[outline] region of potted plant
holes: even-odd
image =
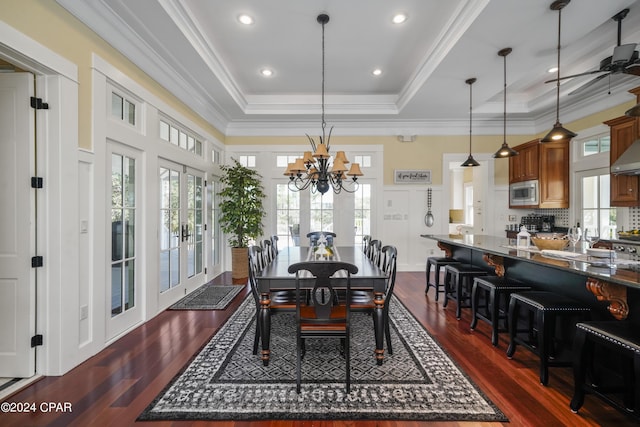
[[[229,235],[228,242],[232,249],[232,279],[234,284],[242,284],[247,282],[248,276],[248,245],[250,240],[255,239],[262,235],[263,229],[262,219],[265,215],[263,204],[265,195],[260,175],[254,170],[241,165],[236,159],[232,159],[234,165],[223,165],[221,181],[223,188],[218,194],[221,198],[220,205],[220,225],[223,232]]]

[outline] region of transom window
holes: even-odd
[[[111,92],[111,113],[112,117],[125,122],[133,126],[136,126],[136,105],[134,102],[115,92]]]
[[[199,156],[202,156],[202,142],[195,136],[191,133],[175,125],[163,120],[159,121],[160,126],[159,133],[160,139],[167,141],[185,150],[193,153]]]
[[[582,156],[588,156],[604,152],[610,152],[610,136],[607,134],[593,137],[586,140],[581,143],[582,147]]]
[[[255,168],[256,166],[256,156],[254,155],[240,155],[238,159],[239,163],[243,166],[249,168]]]

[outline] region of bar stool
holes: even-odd
[[[439,293],[444,293],[444,286],[440,282],[440,275],[441,269],[447,265],[454,264],[460,264],[460,262],[452,258],[446,257],[428,257],[426,265],[426,283],[425,294],[427,294],[430,287],[434,287],[436,295],[435,296],[435,300],[438,301],[439,297]],[[430,275],[432,266],[435,269],[433,282],[432,283]]]
[[[548,367],[557,366],[571,366],[570,362],[554,360],[551,346],[555,337],[555,330],[556,320],[561,317],[567,318],[574,317],[585,319],[590,314],[590,308],[570,298],[552,292],[542,291],[529,291],[520,293],[512,293],[510,298],[508,318],[508,324],[510,343],[506,353],[508,358],[511,359],[516,350],[516,345],[520,344],[540,357],[540,383],[546,386],[548,382]],[[537,346],[518,336],[518,326],[517,322],[520,307],[529,310],[530,318],[530,324],[528,329],[529,337],[533,335],[534,330],[531,320],[534,320],[537,331]]]
[[[625,321],[594,321],[590,322],[581,322],[576,325],[576,334],[574,344],[574,395],[570,403],[571,410],[576,413],[583,406],[585,394],[591,393],[596,395],[618,409],[622,410],[626,413],[632,413],[637,419],[640,408],[640,333],[637,327]],[[595,344],[621,355],[626,362],[622,364],[623,387],[616,387],[586,384],[586,376],[588,367],[592,366]],[[622,405],[609,397],[606,393],[618,392],[624,391]]]
[[[469,329],[474,330],[479,319],[491,325],[491,339],[493,346],[498,346],[498,336],[499,332],[507,332],[508,321],[507,316],[509,299],[512,292],[530,291],[531,287],[517,281],[511,280],[496,276],[483,276],[479,277],[475,277],[471,295],[472,321]],[[481,293],[484,295],[484,306],[479,305]],[[504,321],[504,327],[500,328],[500,320]],[[484,311],[478,310],[484,307]]]
[[[471,307],[470,301],[471,297],[471,289],[474,277],[489,275],[489,273],[479,267],[474,266],[470,264],[450,264],[445,266],[445,286],[443,307],[447,307],[449,299],[454,299],[456,302],[456,317],[459,321],[461,317],[461,309]]]

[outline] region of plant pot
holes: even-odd
[[[238,284],[243,285],[247,283],[249,274],[248,267],[248,247],[240,247],[238,248],[232,248],[232,284]]]

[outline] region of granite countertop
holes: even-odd
[[[428,235],[424,234],[420,236],[456,246],[468,248],[491,254],[533,263],[607,281],[624,285],[630,287],[640,288],[640,262],[635,260],[629,260],[613,258],[600,258],[588,257],[584,251],[573,252],[569,250],[558,253],[552,252],[542,252],[534,246],[524,249],[520,249],[510,244],[508,238],[495,236],[466,234],[457,236],[447,235]]]

